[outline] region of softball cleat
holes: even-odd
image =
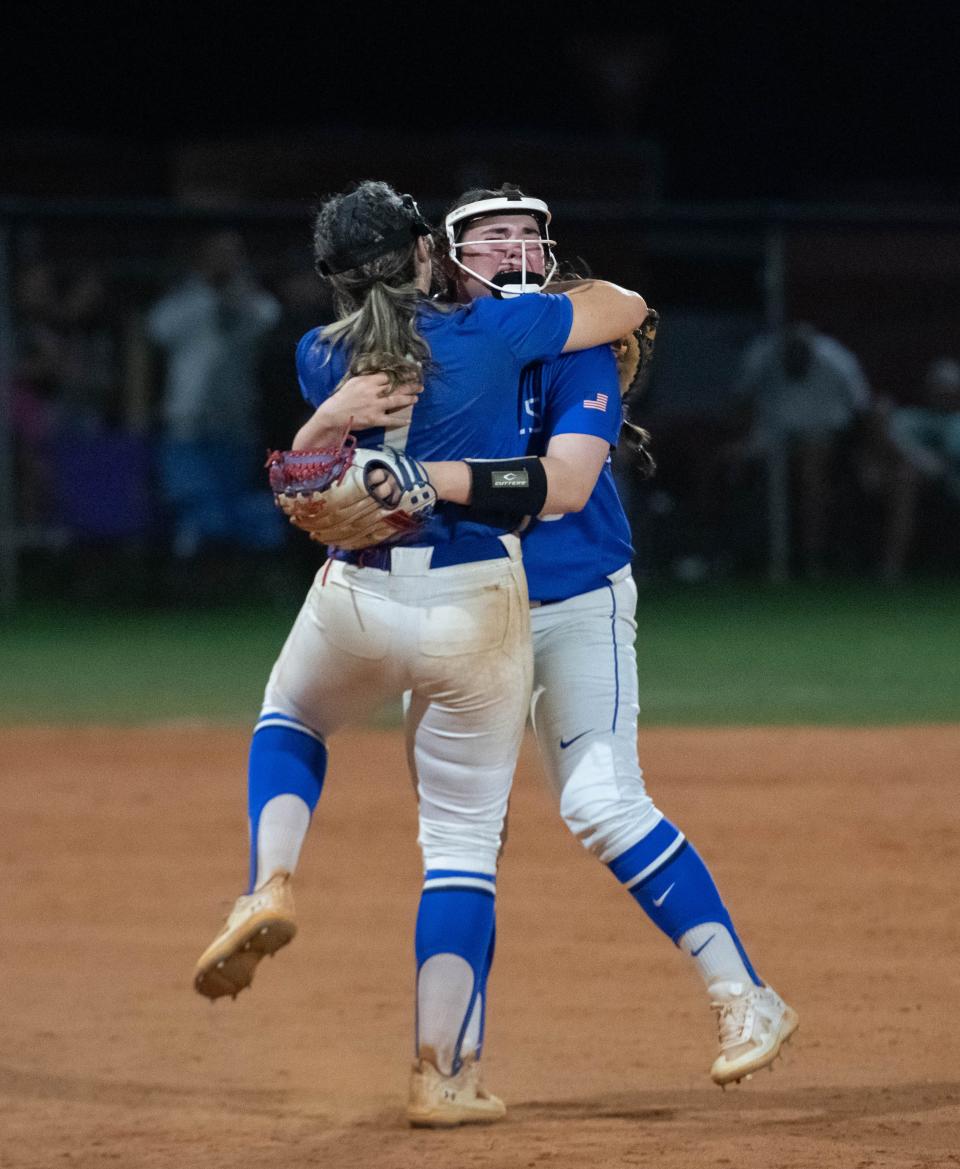
[[[711,1078],[720,1086],[750,1078],[753,1073],[772,1064],[799,1025],[798,1015],[770,987],[728,982],[710,1005],[717,1011],[720,1051],[711,1068]]]
[[[465,1124],[492,1123],[501,1120],[507,1112],[502,1100],[488,1092],[480,1085],[480,1064],[473,1060],[465,1061],[459,1072],[449,1076],[443,1075],[429,1060],[421,1059],[414,1064],[410,1084],[410,1098],[406,1117],[413,1127],[450,1128]]]
[[[274,953],[292,940],[297,931],[290,873],[276,872],[263,886],[252,893],[238,898],[223,927],[197,963],[193,984],[197,992],[213,1000],[229,994],[233,998],[251,983],[257,966],[263,957]]]

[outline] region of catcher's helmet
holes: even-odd
[[[505,188],[502,193],[483,198],[455,208],[447,214],[444,221],[449,257],[452,263],[491,289],[494,296],[501,298],[539,291],[546,286],[556,273],[557,263],[552,251],[555,241],[549,238],[547,230],[552,217],[545,201],[524,195],[518,190]],[[458,251],[465,246],[462,240],[463,231],[476,221],[496,215],[508,215],[513,214],[530,214],[539,225],[540,237],[536,242],[525,239],[498,239],[497,243],[519,243],[521,247],[521,268],[517,271],[501,272],[491,280],[484,277],[463,263],[458,256]],[[543,252],[547,271],[543,277],[527,269],[527,247],[539,247]]]

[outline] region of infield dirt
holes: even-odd
[[[723,1094],[706,1074],[714,1052],[713,1020],[697,976],[608,874],[565,830],[544,790],[533,743],[526,743],[514,791],[509,843],[498,881],[498,942],[485,1061],[487,1083],[510,1105],[505,1123],[438,1134],[406,1129],[402,1112],[412,1048],[413,931],[420,877],[415,808],[399,733],[363,732],[333,740],[331,770],[295,883],[301,933],[275,960],[262,963],[251,990],[212,1006],[191,990],[192,965],[246,881],[245,731],[173,725],[148,729],[30,728],[0,730],[3,1040],[0,1061],[3,1169],[326,1167],[330,1169],[514,1169],[731,1166],[737,1169],[852,1169],[960,1165],[960,1056],[957,875],[960,862],[960,728],[646,730],[640,744],[650,792],[706,857],[759,970],[801,1014],[801,1030],[775,1069]]]

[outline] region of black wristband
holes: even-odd
[[[471,501],[467,514],[471,520],[507,527],[520,523],[524,518],[538,515],[544,506],[547,496],[547,477],[542,461],[534,456],[513,459],[477,461],[466,460],[471,472]]]

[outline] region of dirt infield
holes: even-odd
[[[499,881],[498,958],[492,981],[486,1064],[488,1082],[511,1106],[503,1125],[448,1133],[410,1132],[401,1121],[412,1030],[412,933],[420,878],[413,803],[398,734],[372,731],[334,744],[332,769],[296,882],[302,933],[235,1002],[206,1003],[190,989],[191,967],[245,879],[245,732],[172,726],[145,730],[6,729],[0,732],[3,1042],[0,1051],[1,1164],[4,1169],[246,1167],[357,1169],[536,1169],[615,1166],[855,1169],[960,1165],[960,1051],[957,901],[960,727],[865,730],[790,729],[644,732],[642,750],[651,792],[708,859],[760,972],[801,1012],[801,1031],[776,1070],[723,1094],[708,1081],[714,1026],[697,978],[607,873],[566,833],[544,793],[532,744],[527,743],[513,801],[510,844]]]

